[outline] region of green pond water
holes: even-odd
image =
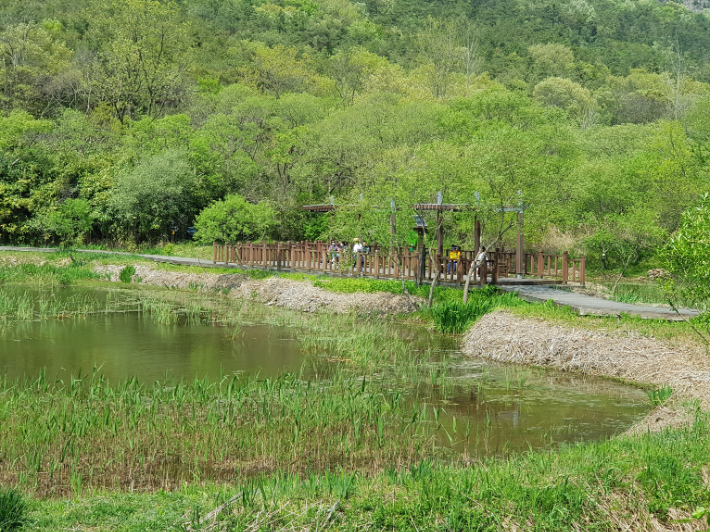
[[[218,379],[223,375],[248,374],[268,379],[286,371],[299,371],[307,356],[301,348],[301,335],[307,334],[301,328],[256,323],[230,327],[198,320],[185,320],[166,325],[158,323],[149,315],[130,311],[130,292],[87,291],[79,288],[53,291],[50,296],[65,300],[91,297],[100,302],[125,298],[124,312],[28,321],[0,328],[0,375],[12,379],[36,376],[42,369],[51,378],[90,372],[97,366],[112,383],[133,376],[146,383],[169,378],[190,380],[196,377]],[[498,365],[465,357],[457,350],[459,340],[426,329],[401,326],[400,333],[411,339],[416,349],[432,349],[440,361],[428,368],[432,377],[426,384],[396,390],[420,410],[426,404],[430,426],[440,445],[452,447],[457,450],[497,455],[567,442],[599,440],[624,431],[646,414],[651,408],[645,393],[636,388],[609,381],[523,367]],[[5,289],[17,293],[30,293],[35,297],[47,297],[47,292],[17,288]],[[370,377],[387,383],[387,369],[380,374]],[[446,374],[445,380],[436,376],[442,372]],[[328,353],[319,354],[324,359],[329,359]]]

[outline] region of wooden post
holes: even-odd
[[[518,214],[517,240],[516,251],[516,275],[519,279],[522,278],[525,270],[524,251],[524,241],[522,229],[523,229],[523,213],[521,209]]]
[[[439,255],[443,255],[443,221],[441,211],[437,212],[437,252]]]
[[[396,234],[396,215],[397,214],[393,213],[390,216],[390,236],[391,234],[390,243],[390,252],[391,252],[394,246],[394,241]]]
[[[224,260],[225,264],[228,264],[229,262],[229,257],[228,250],[229,252],[228,244],[229,243],[225,242],[224,249]]]
[[[496,251],[493,255],[493,267],[491,277],[492,275],[492,284],[496,286],[498,279],[498,254]]]
[[[538,271],[537,272],[540,279],[544,278],[543,277],[544,267],[544,259],[543,252],[540,250],[538,253],[537,267]]]
[[[217,258],[217,243],[215,242],[213,242],[213,256],[212,260],[213,264],[216,264]]]
[[[480,222],[476,217],[474,225],[474,255],[473,260],[475,260],[480,250],[481,240],[481,226]]]
[[[562,278],[563,284],[568,284],[569,263],[568,264],[569,259],[567,250],[563,253],[562,266]]]
[[[480,286],[484,286],[487,282],[487,260],[482,260],[480,266],[479,265],[480,275]]]
[[[583,286],[584,285],[586,281],[586,257],[582,255],[580,262],[580,282]]]

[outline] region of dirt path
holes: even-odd
[[[199,274],[164,271],[136,264],[135,281],[141,284],[183,289],[196,288],[211,290],[229,290],[230,297],[253,300],[262,303],[307,312],[327,311],[334,313],[346,313],[354,311],[359,314],[404,314],[416,311],[424,300],[417,297],[410,297],[388,293],[361,293],[347,294],[331,292],[314,286],[309,281],[295,281],[274,277],[263,280],[253,280],[241,274]],[[109,275],[112,281],[117,282],[123,266],[110,265],[96,267],[95,271]]]
[[[525,364],[550,367],[564,371],[572,371],[590,375],[618,378],[634,382],[659,386],[671,385],[676,400],[697,399],[704,410],[710,409],[710,358],[702,348],[690,347],[683,350],[669,346],[660,340],[623,333],[606,333],[589,329],[572,328],[548,323],[540,319],[518,317],[506,311],[497,311],[481,318],[464,337],[462,350],[465,354],[505,363]],[[650,414],[636,430],[654,429],[686,422],[688,415],[684,409],[661,407]]]

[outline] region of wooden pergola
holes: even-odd
[[[410,207],[416,212],[437,212],[437,254],[443,255],[443,246],[444,236],[442,218],[444,212],[463,212],[480,210],[478,205],[464,204],[443,204],[443,194],[438,192],[438,203],[417,203]],[[517,206],[506,206],[498,208],[498,212],[518,212],[516,251],[516,273],[520,278],[525,270],[524,259],[524,240],[522,231],[523,225],[523,211],[526,207],[521,203]],[[322,213],[335,211],[340,208],[352,208],[356,205],[336,205],[332,197],[330,204],[303,205],[302,210]],[[477,255],[481,246],[481,224],[476,215],[474,225],[474,253]],[[391,234],[394,235],[396,225],[395,204],[392,200],[390,220]],[[375,210],[380,207],[370,207]],[[359,219],[363,216],[359,213]]]

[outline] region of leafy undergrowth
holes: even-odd
[[[301,475],[278,473],[242,480],[229,485],[189,483],[176,491],[156,491],[149,493],[105,492],[81,492],[72,500],[42,499],[34,501],[30,519],[35,530],[86,529],[133,531],[178,529],[209,530],[351,530],[362,529],[396,531],[500,530],[504,529],[566,531],[571,530],[601,531],[646,529],[651,518],[667,526],[686,519],[702,530],[706,521],[690,517],[697,508],[707,506],[709,497],[702,469],[710,458],[708,420],[706,414],[699,414],[691,427],[634,437],[622,437],[599,443],[574,445],[555,452],[524,453],[504,461],[487,459],[459,467],[429,460],[390,466],[377,473],[361,474],[339,470]]]

